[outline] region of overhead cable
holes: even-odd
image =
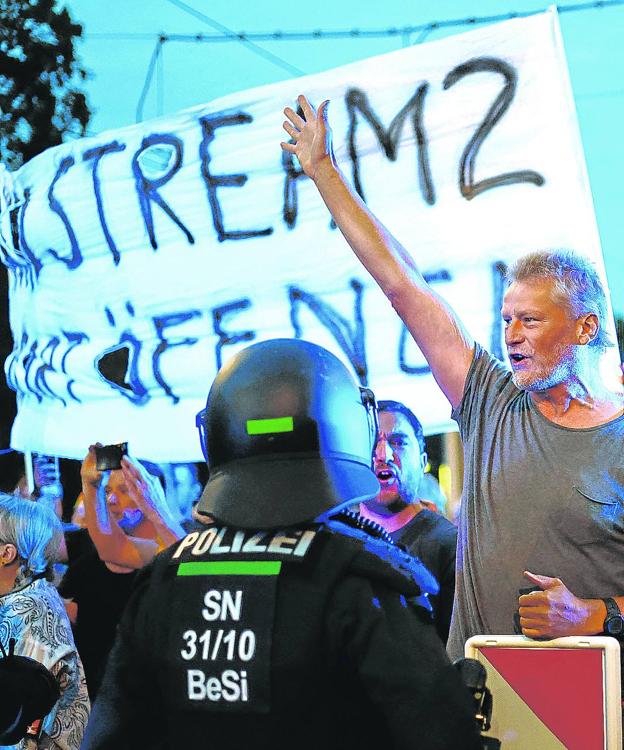
[[[256,54],[272,62],[288,72],[292,75],[297,76],[305,75],[305,72],[278,56],[259,46],[249,39],[238,34],[222,24],[203,13],[193,8],[189,5],[181,0],[166,0],[171,4],[181,9],[197,18],[213,28],[220,32],[218,39],[225,38],[230,38],[241,43]]]
[[[486,24],[534,15],[543,10],[513,11],[499,14],[430,21],[425,23],[398,27],[371,29],[323,29],[296,31],[249,32],[243,31],[235,32],[192,8],[180,0],[166,0],[171,3],[186,10],[221,32],[217,34],[205,34],[200,32],[192,34],[166,33],[160,35],[164,41],[193,42],[227,42],[252,43],[256,41],[304,41],[330,39],[361,39],[377,37],[390,37],[407,36],[418,33],[423,36],[415,41],[419,44],[432,32],[438,29]],[[582,11],[599,10],[616,7],[624,7],[624,0],[594,0],[575,4],[560,4],[556,8],[560,14]],[[140,40],[153,39],[155,34],[113,32],[86,34],[89,38],[98,39]],[[305,73],[283,59],[273,55],[263,48],[257,48],[256,52],[265,56],[297,76]]]

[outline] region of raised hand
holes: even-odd
[[[289,106],[284,109],[284,113],[289,120],[283,122],[283,129],[293,138],[294,143],[280,143],[283,150],[296,155],[301,167],[307,176],[315,180],[324,164],[332,165],[334,161],[331,139],[331,131],[327,119],[327,108],[330,100],[323,101],[316,112],[305,96],[299,95],[297,100],[303,113],[303,118]]]
[[[102,472],[96,468],[95,446],[101,447],[101,442],[94,445],[89,445],[88,453],[82,463],[80,472],[83,488],[86,486],[96,489],[100,486],[102,479]]]
[[[145,470],[139,462],[135,462],[127,456],[123,456],[121,467],[126,483],[128,494],[148,519],[153,520],[155,516],[161,517],[169,515],[169,511],[162,487],[159,481]]]
[[[164,491],[158,479],[147,472],[138,461],[133,461],[129,456],[124,456],[121,463],[121,467],[130,496],[154,527],[156,539],[162,550],[184,535],[185,531],[181,524],[181,518],[179,514],[172,511],[167,502]]]

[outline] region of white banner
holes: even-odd
[[[503,265],[530,249],[567,245],[590,256],[605,275],[556,15],[547,13],[486,27],[300,79],[246,91],[170,116],[66,144],[45,152],[2,181],[0,221],[4,260],[10,271],[11,322],[16,348],[6,363],[7,380],[18,393],[19,410],[12,434],[13,448],[81,458],[89,442],[128,440],[133,455],[156,461],[187,461],[201,458],[193,416],[202,407],[218,366],[248,343],[274,337],[302,337],[332,349],[380,397],[401,399],[415,410],[429,434],[449,428],[449,407],[400,321],[336,230],[312,183],[299,172],[297,161],[280,151],[282,111],[302,91],[316,104],[329,96],[337,160],[372,209],[410,251],[433,284],[458,312],[474,336],[495,354],[502,356],[501,298]]]

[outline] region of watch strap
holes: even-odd
[[[605,604],[607,612],[606,620],[610,617],[617,616],[622,617],[622,614],[617,604],[613,598],[603,598],[602,600]]]
[[[613,598],[607,597],[608,598],[601,598],[605,605],[607,614],[603,626],[603,632],[607,633],[609,632],[608,623],[617,618],[622,622],[622,630],[624,630],[624,617],[619,607]]]

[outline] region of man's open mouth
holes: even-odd
[[[380,482],[388,482],[396,479],[396,475],[392,470],[388,469],[381,469],[376,471],[376,476]]]
[[[529,358],[525,355],[518,353],[509,353],[509,358],[512,363],[519,363]]]

